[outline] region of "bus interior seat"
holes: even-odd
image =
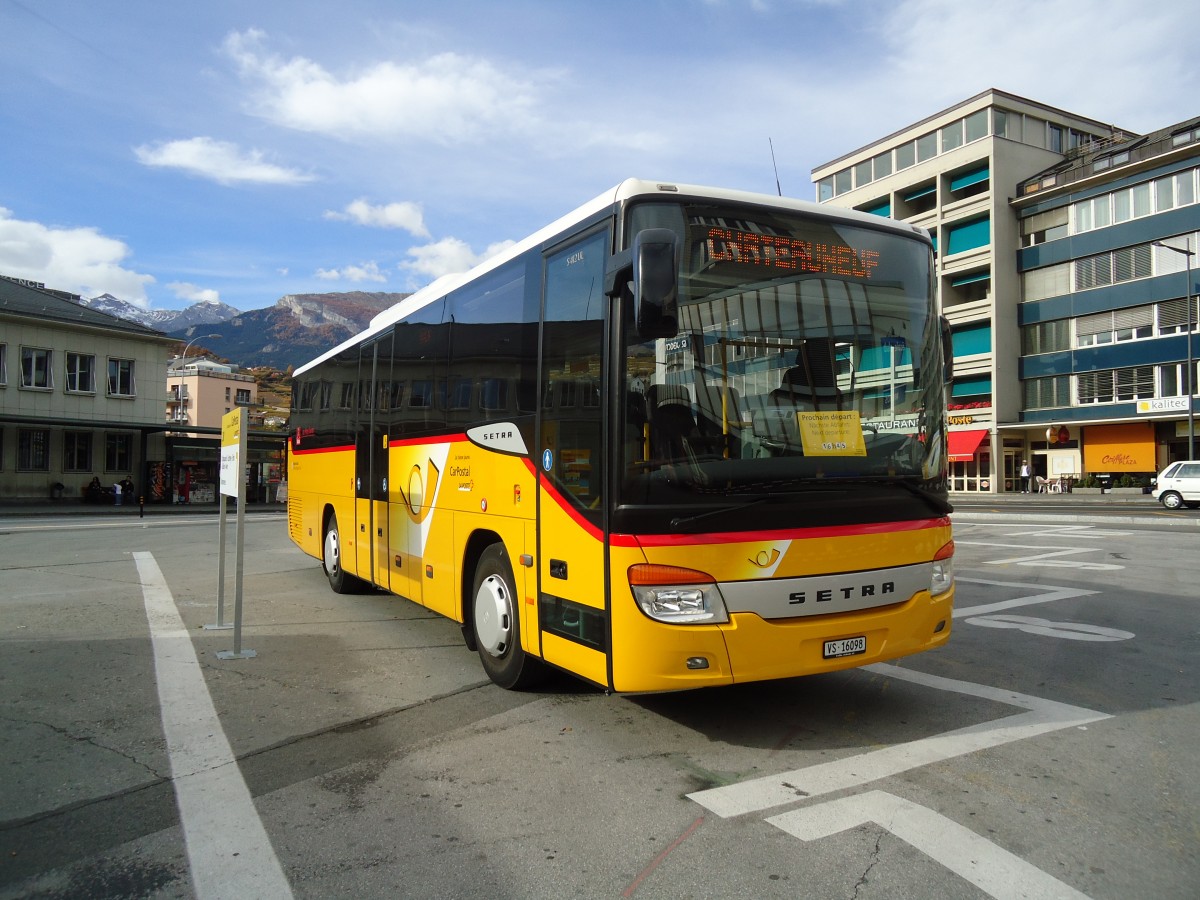
[[[691,408],[691,400],[686,388],[680,385],[659,385],[651,385],[648,395],[648,413],[650,428],[651,453],[655,459],[664,459],[691,456],[694,443],[700,436]]]
[[[773,403],[807,411],[840,408],[842,398],[837,386],[832,347],[827,341],[808,341],[799,351],[798,364],[784,371],[780,387],[771,392]]]

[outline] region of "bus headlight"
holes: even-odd
[[[954,569],[953,565],[954,545],[953,541],[948,541],[935,555],[932,568],[930,590],[931,596],[936,597],[948,591],[953,586],[954,578]]]
[[[729,622],[728,614],[722,597],[714,579],[706,573],[682,567],[651,564],[638,564],[629,568],[628,575],[633,595],[643,612],[654,620],[672,624],[707,624]]]

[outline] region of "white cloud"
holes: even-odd
[[[120,264],[131,252],[122,241],[105,236],[93,227],[61,228],[13,218],[10,210],[0,207],[0,273],[45,283],[47,287],[88,296],[110,293],[133,304],[147,308],[146,285],[156,282],[153,276],[136,272]]]
[[[889,44],[889,54],[881,60],[892,73],[893,83],[906,91],[916,84],[938,85],[933,104],[926,93],[925,114],[992,87],[1136,130],[1147,130],[1172,124],[1171,110],[1178,109],[1196,82],[1195,64],[1187,57],[1174,52],[1164,37],[1176,31],[1179,16],[1175,7],[1118,0],[1092,0],[1083,16],[1076,0],[1015,0],[991,4],[964,4],[957,0],[905,0],[894,5],[878,20],[878,35]],[[1069,23],[1071,53],[1035,42],[1053,23]]]
[[[178,298],[192,302],[205,302],[216,303],[220,301],[219,291],[212,289],[204,289],[187,282],[171,282],[166,285]]]
[[[338,269],[317,269],[314,276],[319,279],[329,281],[337,281],[342,280],[359,283],[367,281],[383,283],[387,281],[387,277],[373,260],[359,265],[351,265]]]
[[[325,211],[324,217],[332,220],[351,221],[363,226],[403,229],[418,237],[429,237],[430,234],[423,221],[423,213],[420,205],[410,202],[395,202],[384,205],[372,205],[360,198],[347,205],[343,212]]]
[[[483,253],[477,254],[463,241],[457,238],[449,237],[428,245],[410,248],[407,252],[413,261],[401,263],[401,267],[417,274],[430,276],[434,278],[449,274],[456,274],[465,272],[482,262],[504,251],[513,245],[514,241],[504,241],[489,245]]]
[[[340,137],[363,135],[450,143],[478,138],[498,131],[518,133],[529,120],[539,95],[536,87],[523,78],[503,70],[486,61],[448,52],[408,63],[380,62],[345,76],[335,75],[314,61],[298,56],[288,60],[264,50],[265,33],[254,29],[229,34],[223,47],[253,91],[253,110],[273,122],[294,129]]]
[[[153,146],[143,145],[135,148],[135,154],[142,165],[177,169],[227,185],[241,182],[290,185],[306,183],[314,180],[312,175],[266,162],[261,152],[257,150],[243,151],[235,144],[215,140],[208,137],[196,137],[191,139],[163,142]]]

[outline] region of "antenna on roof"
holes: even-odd
[[[778,195],[782,197],[782,192],[780,184],[778,171],[773,148],[773,142],[771,138],[768,138],[775,177]]]

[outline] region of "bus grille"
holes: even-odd
[[[302,536],[301,532],[302,528],[302,512],[300,499],[293,496],[288,499],[288,522],[289,534],[292,540],[298,543],[301,542]]]

